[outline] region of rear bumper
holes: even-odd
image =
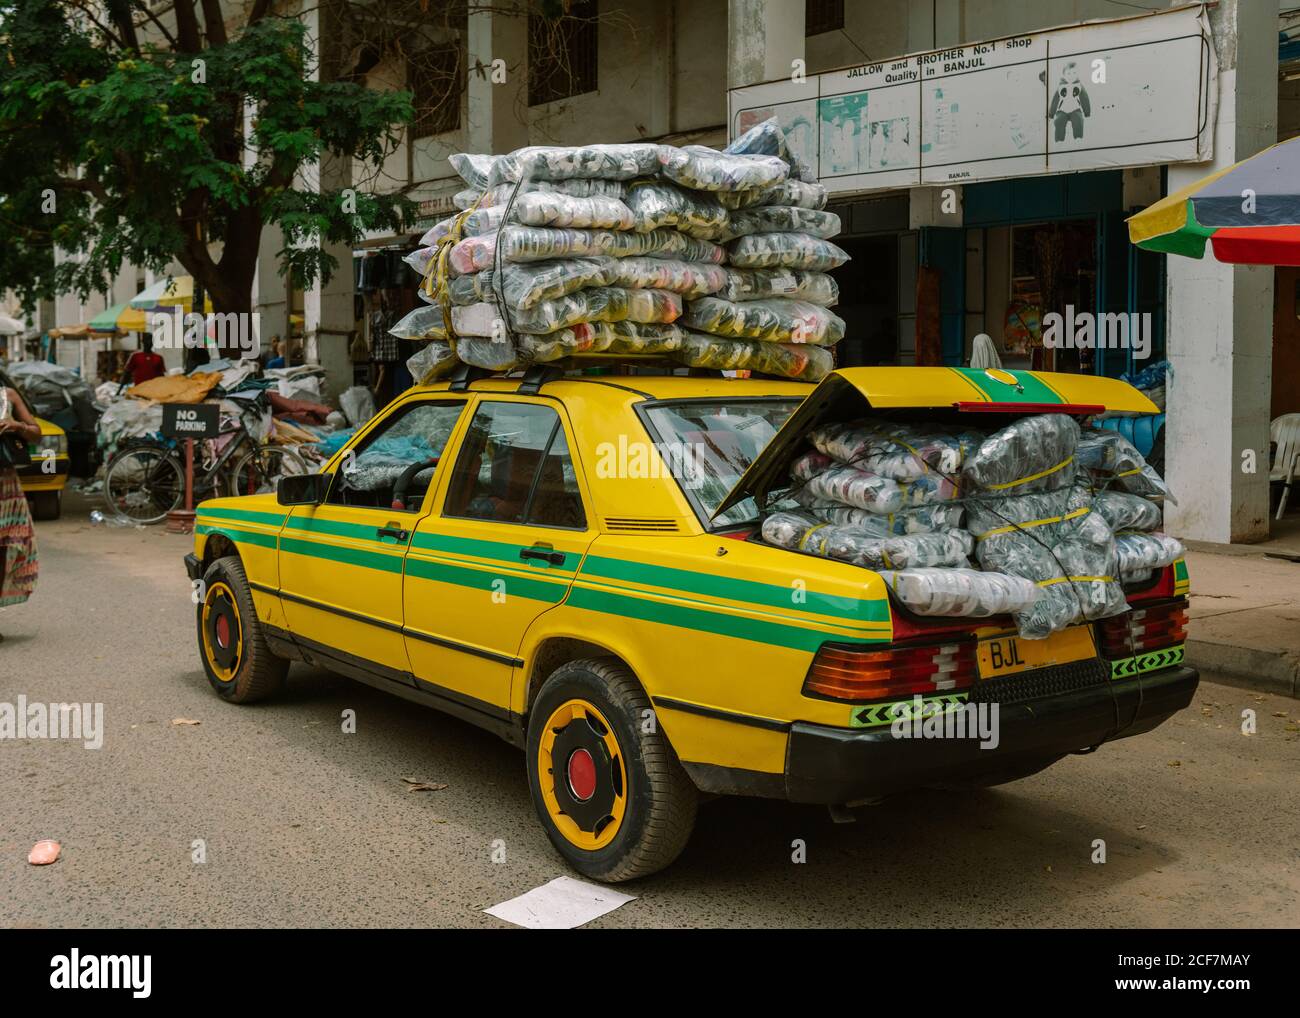
[[[1191,668],[1178,667],[1145,674],[1137,678],[1025,702],[999,705],[997,748],[981,749],[979,738],[899,738],[886,726],[865,732],[800,722],[790,726],[785,773],[785,797],[798,803],[843,804],[948,781],[973,779],[983,773],[1015,767],[1017,760],[1059,756],[1151,730],[1192,701],[1200,675]]]

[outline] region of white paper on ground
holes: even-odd
[[[572,929],[591,921],[636,898],[606,887],[577,880],[567,876],[561,876],[522,895],[484,910],[486,914],[529,929]]]

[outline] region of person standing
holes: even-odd
[[[38,572],[38,561],[33,524],[13,457],[6,449],[12,447],[16,438],[29,445],[40,440],[40,428],[16,389],[7,384],[7,379],[0,378],[0,608],[24,603],[34,590]]]
[[[142,333],[140,349],[131,354],[127,360],[119,380],[119,394],[126,386],[128,379],[132,385],[138,385],[166,374],[164,359],[153,350],[153,336]]]

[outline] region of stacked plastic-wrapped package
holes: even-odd
[[[879,571],[901,601],[920,614],[959,614],[979,617],[1026,610],[1039,596],[1036,586],[1015,576],[969,568],[975,538],[962,525],[959,476],[965,459],[985,440],[983,434],[970,430],[866,420],[820,426],[809,434],[810,449],[791,464],[792,496],[805,508],[800,512],[778,512],[764,520],[763,539],[778,546],[852,562]]]
[[[462,213],[432,227],[406,261],[423,275],[426,305],[410,313],[391,330],[401,338],[431,341],[409,365],[422,382],[447,373],[459,362],[497,371],[586,353],[657,354],[689,366],[749,370],[815,382],[834,366],[829,348],[843,337],[844,322],[827,309],[837,301],[837,287],[826,271],[848,259],[828,238],[839,230],[838,217],[825,211],[826,192],[789,150],[775,120],[759,125],[721,152],[699,146],[674,147],[650,143],[524,148],[502,156],[458,154],[450,161],[469,187],[455,196]]]
[[[762,535],[771,544],[878,570],[900,602],[918,614],[981,617],[1010,612],[1024,638],[1041,638],[1077,622],[1113,616],[1128,608],[1121,583],[1140,582],[1183,555],[1183,545],[1159,531],[1167,487],[1130,444],[1115,432],[1090,430],[1085,438],[1069,415],[1026,416],[991,434],[943,426],[866,420],[820,426],[809,434],[809,448],[792,463],[790,495],[801,509],[777,511],[763,520]]]
[[[1159,531],[1163,521],[1163,501],[1173,499],[1165,482],[1127,439],[1112,431],[1099,431],[1081,439],[1077,458],[1094,486],[1104,489],[1095,492],[1093,506],[1114,531],[1118,574],[1122,582],[1133,583],[1148,580],[1155,570],[1164,568],[1183,556],[1186,548],[1177,540]]]

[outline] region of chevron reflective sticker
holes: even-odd
[[[1110,661],[1112,680],[1130,678],[1143,673],[1174,666],[1182,663],[1184,656],[1184,645],[1177,646],[1132,657]]]
[[[925,698],[921,710],[915,712],[912,699],[852,707],[850,711],[849,726],[855,728],[862,728],[889,725],[898,720],[911,720],[914,714],[922,718],[959,709],[964,705],[968,697],[968,693],[954,693]]]

